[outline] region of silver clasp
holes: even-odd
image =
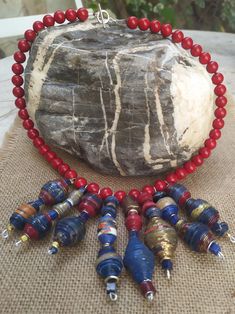
[[[94,14],[94,15],[99,23],[104,25],[102,26],[105,28],[106,28],[106,24],[110,22],[111,20],[114,21],[114,19],[110,17],[109,13],[108,12],[108,11],[102,9],[100,3],[98,5],[99,11],[95,13]]]

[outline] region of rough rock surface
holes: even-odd
[[[114,24],[104,29],[99,25],[88,22],[71,24],[49,29],[40,33],[32,48],[25,75],[25,86],[29,109],[47,143],[60,148],[88,162],[94,168],[103,173],[135,176],[140,175],[151,175],[166,171],[179,165],[190,158],[206,139],[210,130],[213,112],[213,91],[209,76],[201,65],[187,53],[169,40],[150,33],[128,30],[123,23]]]

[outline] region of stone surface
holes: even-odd
[[[48,143],[65,150],[83,159],[96,169],[104,173],[126,175],[151,175],[166,171],[183,163],[202,145],[210,130],[213,112],[213,89],[209,77],[204,68],[184,51],[168,40],[152,34],[129,30],[121,23],[112,25],[105,30],[99,26],[89,23],[77,23],[50,29],[41,33],[33,46],[26,70],[26,95],[30,112]]]

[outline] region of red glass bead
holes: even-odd
[[[15,101],[15,106],[20,109],[24,109],[26,107],[26,103],[24,98],[17,98]]]
[[[40,21],[35,21],[33,24],[33,28],[36,33],[39,32],[45,28],[43,23]]]
[[[57,158],[52,159],[50,162],[50,163],[54,169],[58,169],[58,168],[62,163],[63,165],[63,160],[62,159],[57,157]]]
[[[148,194],[152,195],[156,192],[155,191],[154,187],[150,185],[147,185],[143,187],[142,190],[144,192],[148,193]]]
[[[138,26],[138,18],[134,16],[132,16],[128,18],[126,22],[128,27],[131,29],[136,29]]]
[[[15,86],[17,87],[14,87],[12,91],[14,96],[18,98],[22,98],[24,95],[24,89],[21,87]]]
[[[126,192],[124,191],[117,191],[117,193],[116,191],[114,195],[117,199],[121,204],[122,200],[126,197]]]
[[[192,38],[188,37],[185,37],[182,41],[182,47],[185,49],[191,49],[193,45],[193,41]]]
[[[210,54],[206,52],[202,52],[199,57],[199,59],[200,63],[204,65],[204,64],[208,64],[210,62],[211,58]]]
[[[45,159],[49,162],[56,158],[56,153],[52,151],[48,151],[45,155],[45,157],[44,155]]]
[[[215,140],[210,138],[206,140],[205,141],[204,143],[205,147],[206,147],[212,150],[213,149],[215,148],[217,144]]]
[[[223,96],[226,92],[226,86],[222,84],[217,85],[214,89],[214,93],[218,96]]]
[[[227,102],[227,98],[224,96],[220,96],[218,97],[217,97],[215,102],[216,104],[216,106],[221,107],[222,107],[226,106]]]
[[[202,53],[202,49],[201,45],[198,44],[194,44],[191,49],[191,55],[195,57],[201,56],[199,55]]]
[[[17,75],[19,75],[23,73],[24,71],[24,66],[23,68],[22,64],[18,63],[14,63],[12,66],[12,70],[14,74],[15,73]]]
[[[26,119],[28,120],[24,120],[23,123],[23,127],[27,130],[32,129],[34,126],[34,124],[32,120],[30,119]]]
[[[215,114],[216,118],[224,118],[226,116],[227,112],[225,108],[221,107],[222,108],[218,108],[215,110]]]
[[[47,27],[49,27],[54,26],[55,22],[54,18],[50,15],[45,15],[43,18],[43,24]]]
[[[222,119],[218,119],[218,118],[214,120],[213,123],[213,128],[218,129],[222,129],[224,126],[224,120]]]
[[[72,22],[76,21],[77,17],[76,11],[72,9],[67,9],[65,13],[65,16],[68,21]]]
[[[93,183],[93,182],[89,184],[88,183],[87,190],[89,193],[98,193],[100,188],[98,184],[97,183]]]
[[[192,173],[196,171],[196,165],[191,161],[189,161],[183,164],[185,165],[183,166],[185,170],[189,173]]]
[[[212,77],[212,80],[213,84],[217,85],[223,82],[224,78],[223,74],[219,73],[215,73]]]
[[[24,34],[25,39],[30,42],[33,42],[35,40],[36,36],[36,32],[34,30],[30,29],[28,30],[26,30]]]
[[[41,137],[36,137],[33,141],[33,145],[37,148],[38,148],[46,143],[44,141]]]
[[[211,136],[209,137],[215,140],[218,140],[221,136],[221,131],[218,129],[212,129],[210,132],[209,136]]]
[[[158,20],[154,20],[150,22],[150,29],[152,33],[158,33],[161,29],[161,24]]]
[[[128,194],[130,196],[135,200],[137,200],[140,194],[140,191],[136,189],[131,189]]]
[[[174,43],[178,43],[182,42],[182,41],[184,37],[184,35],[182,31],[178,30],[177,30],[173,32],[172,35],[172,40]]]
[[[54,14],[54,19],[56,23],[60,24],[64,23],[65,19],[65,13],[63,11],[59,10],[57,10]]]
[[[166,180],[168,183],[173,184],[177,182],[178,180],[178,179],[175,173],[169,173],[171,174],[167,175]]]
[[[109,196],[112,196],[113,195],[113,191],[108,187],[104,188],[103,187],[100,191],[100,193],[99,193],[101,198],[104,199],[105,199]]]
[[[197,166],[201,166],[202,165],[204,161],[202,157],[199,155],[194,155],[196,156],[192,157],[192,162]]]
[[[167,37],[171,35],[172,31],[172,27],[171,24],[162,24],[161,29],[161,33],[163,37]]]
[[[142,227],[142,219],[140,215],[136,214],[131,214],[127,216],[125,220],[125,225],[128,231],[140,231]]]
[[[211,154],[211,150],[210,149],[206,147],[202,147],[201,149],[200,147],[199,153],[201,157],[205,159],[206,159],[207,157],[208,159]]]
[[[30,45],[30,44],[27,40],[23,39],[21,40],[19,40],[18,45],[18,47],[21,52],[25,52],[29,51],[31,46]]]
[[[154,188],[155,187],[157,191],[164,191],[167,185],[166,182],[165,182],[162,180],[156,180],[154,184]]]
[[[187,173],[185,169],[183,168],[180,168],[176,169],[175,173],[178,179],[180,180],[184,179],[187,175]]]
[[[30,139],[34,139],[39,136],[39,133],[37,129],[33,128],[29,130],[28,130],[27,134]]]
[[[206,70],[207,68],[208,73],[213,73],[217,72],[218,68],[219,67],[217,62],[214,61],[210,61],[207,65]]]
[[[24,63],[26,59],[26,57],[24,53],[20,51],[16,51],[14,54],[14,60],[18,63]]]
[[[141,18],[138,23],[138,24],[140,30],[145,31],[149,29],[150,25],[150,21],[146,18]]]
[[[82,187],[85,187],[87,185],[87,181],[86,179],[82,177],[79,177],[75,180],[74,185],[77,189],[78,189]]]
[[[82,22],[87,20],[89,15],[88,10],[85,8],[79,8],[77,11],[77,17],[78,17],[81,22],[82,20]]]
[[[148,201],[152,201],[152,194],[150,194],[147,192],[141,192],[136,200],[137,200],[140,205],[142,205],[146,202]]]
[[[22,120],[26,120],[30,117],[29,116],[27,109],[21,109],[20,111],[19,109],[18,115]]]
[[[75,179],[77,176],[77,172],[75,170],[71,169],[72,170],[68,170],[65,174],[65,178],[70,179]]]
[[[50,149],[50,147],[48,145],[44,144],[39,147],[39,152],[41,155],[45,155]]]
[[[58,167],[57,171],[58,169],[59,174],[63,176],[66,172],[70,170],[70,168],[68,164],[62,164]]]
[[[14,85],[18,87],[23,85],[24,80],[23,80],[22,76],[16,75],[14,75],[11,80]]]

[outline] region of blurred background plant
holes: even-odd
[[[103,8],[108,8],[112,10],[118,18],[124,18],[128,16],[133,15],[140,17],[146,16],[150,19],[157,18],[164,22],[171,22],[176,28],[192,29],[218,31],[229,32],[235,32],[235,0],[159,0],[116,0],[114,1],[102,0],[100,2]],[[86,7],[90,7],[96,10],[97,8],[97,1],[93,0],[85,0],[83,2]]]

